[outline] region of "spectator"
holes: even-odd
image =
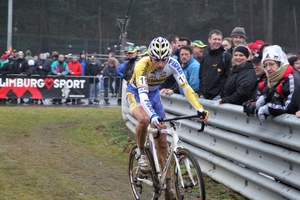
[[[69,62],[73,62],[72,61],[73,56],[72,53],[69,53],[66,57],[65,63],[66,61],[67,65]]]
[[[193,50],[193,55],[196,60],[200,63],[201,61],[201,59],[207,46],[208,45],[206,45],[200,40],[195,40],[192,42]]]
[[[233,29],[231,35],[230,35],[232,38],[232,42],[233,44],[232,49],[233,49],[238,46],[242,45],[244,46],[248,45],[246,43],[246,38],[247,40],[245,29],[242,27],[237,27]]]
[[[9,57],[9,61],[12,62],[16,61],[18,58],[18,54],[16,49],[13,49],[12,53]]]
[[[24,57],[24,53],[21,51],[19,51],[18,54],[18,58],[13,64],[13,74],[23,74],[21,73],[25,72],[26,59],[25,61]],[[11,98],[10,103],[17,103],[17,99],[12,99]],[[20,101],[21,105],[23,103],[25,103],[23,99],[21,97]]]
[[[179,37],[177,35],[171,34],[167,36],[167,40],[168,40],[171,46],[172,52],[171,58],[172,57],[176,59],[178,59],[178,51]]]
[[[259,50],[259,46],[255,43],[250,43],[247,45],[250,50],[251,51],[253,55]]]
[[[80,57],[78,61],[79,61],[82,67],[82,74],[80,75],[85,76],[86,76],[85,72],[86,74],[86,69],[87,63],[85,51],[83,51],[80,53]]]
[[[59,55],[57,51],[53,51],[52,54],[52,62],[51,60],[50,65],[55,61],[57,61],[59,56]]]
[[[136,62],[139,60],[137,54],[137,49],[136,47],[132,47],[127,51],[127,55],[128,61],[125,66],[123,72],[123,77],[128,83],[131,78],[134,70],[134,69]]]
[[[16,61],[14,62],[13,67],[13,74],[20,74],[25,71],[24,67],[25,67],[26,60],[24,58],[24,53],[21,51],[18,52],[18,57]]]
[[[184,46],[179,49],[179,57],[182,64],[183,71],[186,77],[186,79],[188,83],[195,92],[198,93],[199,91],[199,74],[200,66],[199,62],[195,59],[194,58],[192,53],[193,51],[191,47],[189,46]],[[180,87],[179,89],[180,92],[183,96],[184,94],[184,93]]]
[[[45,59],[45,54],[41,53],[39,55],[39,60],[36,61],[35,64],[36,69],[38,74],[42,76],[43,77],[47,76],[47,75],[50,71],[50,63],[46,60]]]
[[[99,103],[99,98],[98,100],[99,92],[99,77],[101,73],[101,67],[96,64],[95,59],[92,55],[89,60],[89,63],[86,68],[86,76],[92,76],[94,77],[90,77],[89,94],[89,104],[95,104],[92,102]]]
[[[3,77],[4,76],[8,74],[11,74],[12,72],[12,66],[10,62],[9,61],[7,54],[3,54],[1,57],[0,68],[0,73]],[[6,99],[0,99],[0,103],[4,104],[6,103]]]
[[[116,98],[117,90],[118,92],[120,82],[119,79],[115,79],[116,76],[118,75],[117,72],[114,60],[110,60],[109,59],[108,64],[104,69],[103,76],[104,74],[104,98],[106,105],[110,105],[108,95],[109,88],[112,93],[113,98],[115,96]],[[114,89],[113,84],[114,80],[116,80],[115,84],[115,88]]]
[[[299,77],[300,75],[300,58],[296,57],[298,56],[293,56],[289,58],[288,57],[288,61],[290,65],[294,68],[295,72],[295,75],[296,73]]]
[[[251,60],[253,56],[250,50],[247,46],[239,46],[234,49],[233,59],[232,64],[233,62],[233,68],[231,74],[228,78],[223,89],[221,99],[217,100],[220,104],[225,103],[230,103],[232,104],[241,105],[250,98],[253,93],[255,85],[256,79],[255,72],[252,65]]]
[[[209,44],[208,53],[203,55],[200,65],[200,71],[199,78],[200,76],[199,97],[212,100],[216,100],[220,99],[220,95],[223,87],[227,78],[230,74],[231,62],[231,54],[226,51],[221,45],[222,39],[222,32],[218,30],[212,30],[208,36],[208,42]]]
[[[28,74],[26,75],[31,76],[33,74],[37,74],[37,72],[35,66],[35,61],[33,59],[29,59],[31,60],[27,60],[29,61],[25,63],[24,71],[23,74]],[[26,103],[31,104],[38,100],[39,99],[34,99],[30,98]]]
[[[276,45],[272,45],[265,48],[263,52],[263,56],[262,61],[264,67],[267,75],[267,86],[264,90],[262,95],[259,98],[256,103],[256,107],[251,114],[255,114],[262,121],[266,120],[266,116],[269,115],[277,116],[284,113],[295,114],[300,110],[300,104],[299,100],[300,90],[300,78],[296,75],[294,75],[294,69],[289,63],[285,54],[280,47]],[[248,105],[244,105],[244,110],[246,110]]]
[[[26,74],[29,76],[34,75],[32,74],[37,74],[37,71],[35,67],[35,61],[33,59],[29,59],[31,60],[27,60],[29,61],[25,63],[24,68],[24,72],[21,73]]]
[[[149,56],[148,49],[144,49],[139,55],[141,58],[147,56]]]
[[[178,44],[178,49],[183,46],[188,46],[186,45],[190,46],[191,45],[191,41],[186,37],[181,37],[180,39],[179,37]]]
[[[120,64],[119,60],[116,58],[114,52],[110,52],[108,55],[108,60],[114,60],[115,64],[116,67],[117,65],[117,68]]]
[[[244,112],[249,116],[254,113],[255,108],[256,108],[255,104],[258,99],[262,94],[262,93],[266,86],[266,78],[267,80],[266,74],[264,70],[264,68],[261,62],[262,58],[262,52],[260,49],[253,57],[251,60],[252,64],[253,64],[257,80],[256,81],[256,87],[254,90],[252,98],[248,101],[244,103],[243,104],[244,108]]]
[[[26,56],[25,57],[26,62],[27,62],[31,59],[33,59],[32,54],[30,50],[27,50],[25,53]]]
[[[259,49],[260,49],[263,44],[265,44],[265,42],[261,40],[257,40],[253,43],[256,43],[258,45]]]
[[[51,73],[54,75],[61,76],[65,76],[69,73],[69,69],[67,64],[64,60],[64,56],[63,54],[59,54],[58,59],[58,60],[53,62],[51,65]],[[58,104],[62,104],[62,99],[53,99],[52,102],[53,104],[58,103]]]
[[[232,54],[232,38],[228,37],[224,38],[222,42],[222,46],[228,51],[229,51],[230,54]]]
[[[74,76],[81,76],[82,72],[82,67],[80,63],[78,61],[78,57],[73,55],[72,56],[72,61],[68,63],[69,71],[69,75]],[[78,104],[84,104],[84,102],[79,99],[72,99],[72,105],[73,104],[77,103]],[[63,103],[67,103],[71,102],[71,100],[69,99],[65,99],[67,100]]]

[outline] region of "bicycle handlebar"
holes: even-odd
[[[182,119],[186,119],[197,118],[201,117],[205,118],[206,114],[207,113],[198,111],[197,113],[199,114],[196,115],[182,116],[171,118],[164,119],[160,118],[159,117],[159,122],[165,122],[174,121]],[[201,128],[197,131],[199,132],[203,132],[204,129],[206,124],[203,121],[201,124]]]

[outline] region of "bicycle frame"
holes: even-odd
[[[159,182],[159,186],[162,190],[166,188],[165,180],[166,180],[167,173],[171,163],[172,158],[172,154],[174,156],[176,164],[176,168],[177,168],[180,181],[183,188],[185,187],[184,184],[182,175],[181,170],[179,166],[179,162],[177,158],[177,152],[178,148],[183,148],[180,144],[181,142],[177,133],[175,125],[172,121],[171,123],[171,127],[169,128],[160,130],[160,133],[158,133],[158,129],[154,128],[148,127],[148,133],[146,143],[148,142],[152,153],[155,166]],[[166,163],[162,170],[162,172],[159,166],[159,163],[153,134],[166,134],[172,137],[172,140],[168,150],[168,154],[166,159]],[[195,185],[190,168],[190,163],[186,160],[185,159],[185,164],[187,168],[188,173],[194,185]],[[138,178],[138,180],[147,184],[151,186],[153,186],[153,182],[151,181],[140,178]]]

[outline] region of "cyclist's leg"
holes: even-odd
[[[160,161],[161,166],[165,166],[168,153],[168,146],[166,134],[161,134],[159,138],[155,140],[158,153],[159,163]],[[153,106],[153,108],[158,115],[162,118],[166,118],[166,116],[161,100],[159,91],[158,90],[152,93],[151,93],[149,98],[151,103]],[[170,170],[167,171],[166,181],[168,189],[170,189],[172,188],[171,179]],[[152,102],[152,100],[155,100],[155,102]]]
[[[147,129],[150,122],[150,119],[148,115],[143,108],[140,103],[140,100],[138,95],[138,91],[133,89],[131,91],[129,87],[129,89],[127,89],[126,98],[130,111],[133,115],[137,119],[138,123],[136,126],[136,133],[138,148],[140,152],[137,153],[144,154],[145,156],[144,146],[146,138],[147,133]]]

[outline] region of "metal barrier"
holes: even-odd
[[[293,115],[283,115],[273,118],[269,118],[266,122],[262,123],[256,118],[247,116],[240,105],[224,104],[220,105],[214,101],[199,99],[201,103],[206,109],[210,111],[209,125],[205,128],[204,132],[198,133],[197,131],[201,125],[196,121],[186,120],[181,120],[179,131],[183,141],[183,145],[189,149],[195,154],[204,173],[219,182],[240,193],[250,199],[261,199],[265,200],[284,199],[300,199],[300,193],[300,120]],[[162,100],[168,116],[179,115],[186,115],[195,114],[195,110],[183,96],[175,94],[170,97],[163,95]],[[123,114],[127,127],[134,133],[135,126],[137,122],[124,106]]]
[[[111,98],[117,98],[118,100],[118,104],[121,105],[122,89],[122,77],[118,76],[109,77],[105,76],[104,77],[100,77],[100,98],[102,101],[103,99],[106,104]]]

